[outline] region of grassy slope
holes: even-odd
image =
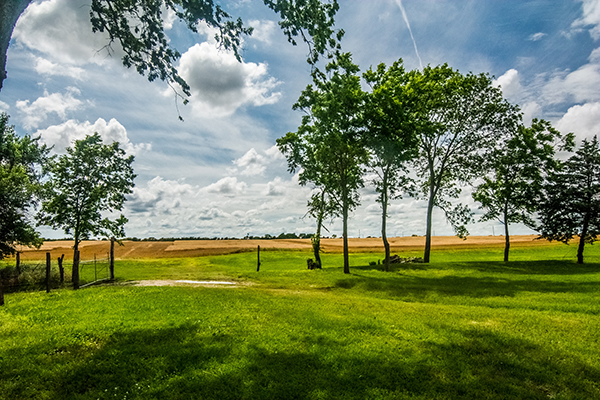
[[[238,399],[245,398],[376,399],[419,398],[584,399],[600,397],[600,262],[580,266],[573,264],[569,246],[555,246],[543,249],[516,248],[510,264],[488,260],[501,258],[501,249],[437,252],[431,265],[412,265],[387,274],[367,265],[377,257],[373,254],[354,254],[351,276],[341,273],[341,254],[324,254],[325,270],[305,271],[306,252],[263,251],[261,272],[256,273],[256,254],[249,253],[204,258],[122,261],[117,266],[117,275],[122,279],[227,279],[253,284],[232,288],[150,287],[108,286],[76,291],[63,290],[46,293],[7,294],[7,305],[0,309],[0,399],[39,398]],[[598,246],[586,249],[589,261],[598,260]]]

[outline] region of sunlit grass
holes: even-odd
[[[379,270],[377,253],[351,255],[351,275],[343,274],[340,254],[324,254],[324,270],[310,271],[305,268],[309,253],[293,251],[261,251],[261,271],[256,273],[256,253],[201,258],[118,261],[116,272],[119,282],[112,286],[99,286],[77,291],[59,290],[48,293],[8,293],[5,307],[0,308],[0,399],[110,399],[461,399],[600,399],[600,267],[590,250],[589,264],[581,266],[559,256],[566,246],[550,246],[549,250],[515,249],[513,262],[505,264],[487,251],[471,250],[437,252],[431,264],[396,265],[391,273]],[[144,279],[229,280],[242,283],[236,287],[137,287],[126,285],[127,281]]]

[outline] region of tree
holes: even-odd
[[[381,204],[382,212],[382,239],[385,251],[385,270],[389,271],[390,248],[386,231],[389,200],[401,197],[408,183],[406,163],[416,154],[417,138],[415,130],[411,123],[410,107],[405,95],[406,81],[407,77],[401,59],[387,69],[384,63],[380,64],[375,71],[369,69],[363,76],[372,89],[367,98],[365,109],[365,117],[367,128],[367,147],[370,153],[369,167],[377,177],[372,181],[378,194],[377,201]]]
[[[508,263],[509,257],[510,243],[509,224],[514,223],[523,223],[532,228],[536,227],[532,215],[539,205],[543,182],[548,173],[556,169],[558,163],[554,157],[557,145],[562,143],[561,149],[568,148],[572,145],[573,138],[571,134],[564,137],[546,121],[534,119],[529,129],[521,124],[502,141],[499,141],[497,146],[485,161],[491,172],[473,192],[473,197],[486,211],[481,220],[485,221],[495,219],[504,225],[505,246],[504,253],[504,261]]]
[[[313,194],[307,204],[308,208],[307,214],[316,219],[317,223],[317,229],[315,234],[311,238],[311,242],[313,249],[313,253],[315,257],[315,263],[318,269],[322,268],[322,262],[320,256],[320,251],[321,229],[324,228],[323,222],[327,217],[336,217],[336,205],[323,187],[318,192]]]
[[[47,193],[38,216],[40,224],[51,226],[55,229],[63,229],[66,234],[74,236],[74,263],[73,267],[74,287],[78,288],[78,266],[76,260],[80,242],[93,235],[119,238],[125,236],[124,227],[127,219],[122,215],[113,220],[103,216],[103,213],[114,213],[121,210],[126,199],[124,195],[131,194],[135,176],[132,166],[134,156],[127,156],[116,141],[111,145],[104,145],[99,134],[95,133],[75,142],[73,147],[67,148],[67,154],[61,156],[49,166],[51,177]]]
[[[408,73],[408,81],[405,89],[409,98],[419,140],[419,154],[412,162],[420,184],[420,191],[427,200],[426,238],[424,261],[428,263],[430,259],[433,209],[436,205],[445,212],[446,217],[460,238],[469,235],[465,225],[472,220],[472,215],[468,207],[461,204],[453,205],[449,199],[458,198],[461,191],[461,185],[469,184],[475,177],[483,175],[482,166],[485,152],[491,148],[505,130],[514,124],[515,113],[511,111],[513,107],[503,100],[501,90],[492,86],[491,77],[485,74],[476,75],[471,73],[464,75],[445,65],[434,67],[426,67],[422,71],[414,70]]]
[[[583,255],[585,243],[593,244],[600,233],[600,150],[597,138],[595,135],[592,140],[584,139],[579,150],[572,156],[556,171],[550,174],[543,190],[544,194],[539,213],[541,237],[550,241],[555,240],[568,244],[576,235],[580,238],[577,253],[577,263],[582,264],[584,260]]]
[[[174,65],[180,54],[176,49],[172,48],[164,31],[162,16],[165,11],[170,10],[195,33],[201,21],[218,30],[216,38],[220,46],[232,50],[239,60],[241,36],[253,33],[251,28],[245,26],[240,18],[236,20],[219,5],[215,5],[212,0],[91,0],[90,19],[93,32],[108,32],[109,40],[105,48],[111,55],[114,42],[122,48],[125,54],[122,59],[123,65],[129,68],[133,66],[140,75],[146,75],[150,82],[158,78],[171,85],[178,84],[185,96],[190,96],[190,89],[187,83],[182,79]],[[343,34],[342,30],[334,32],[334,17],[339,8],[337,0],[323,2],[319,0],[263,0],[264,4],[280,16],[280,26],[290,42],[295,45],[295,38],[299,36],[309,45],[309,63],[313,63],[330,48],[336,48]],[[20,16],[32,0],[0,1],[0,91],[6,75],[6,54],[15,24]]]
[[[302,185],[312,182],[316,187],[325,190],[335,204],[335,209],[343,218],[344,273],[349,273],[348,234],[348,215],[359,203],[358,189],[363,186],[362,166],[367,160],[367,153],[362,142],[364,134],[362,114],[364,102],[364,93],[361,88],[360,77],[356,75],[360,69],[352,61],[349,52],[337,56],[335,60],[328,64],[325,73],[317,69],[312,72],[314,86],[308,85],[293,108],[303,110],[308,114],[302,118],[302,123],[297,132],[290,132],[285,136],[277,140],[278,147],[287,158],[290,171],[300,170],[299,181]]]
[[[0,260],[7,256],[16,253],[15,245],[40,246],[43,241],[35,230],[30,214],[38,201],[42,186],[41,181],[43,177],[42,168],[49,159],[48,155],[49,149],[44,145],[40,145],[39,138],[33,138],[26,136],[21,138],[16,135],[13,126],[8,125],[9,116],[5,113],[0,113]]]

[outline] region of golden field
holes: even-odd
[[[196,257],[201,256],[229,254],[254,250],[259,246],[264,250],[280,249],[285,250],[302,250],[311,251],[310,239],[241,240],[187,240],[165,241],[124,241],[123,246],[115,245],[115,258],[120,259]],[[453,236],[433,236],[432,241],[432,249],[456,247],[500,248],[504,246],[504,236],[473,236],[463,240]],[[22,260],[37,260],[44,259],[46,251],[51,253],[53,259],[65,253],[65,260],[72,259],[72,252],[73,241],[47,241],[38,249],[25,247],[20,249]],[[81,259],[105,258],[110,249],[110,241],[85,241],[80,244]],[[425,237],[397,237],[389,238],[392,253],[424,249]],[[383,252],[383,246],[381,238],[349,238],[350,252]],[[523,235],[519,236],[511,236],[511,246],[515,247],[524,246],[547,246],[551,244],[544,240],[536,240],[537,235]],[[331,253],[342,252],[343,244],[341,237],[335,239],[321,239],[321,246],[324,253]]]

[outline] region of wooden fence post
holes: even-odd
[[[20,267],[20,252],[17,251],[16,254],[16,268],[17,276],[20,276],[21,272]]]
[[[50,252],[47,252],[46,255],[46,293],[50,293],[50,284],[51,266],[51,256]]]
[[[60,281],[61,284],[64,283],[64,268],[63,266],[64,254],[62,254],[61,257],[58,257],[58,265],[59,269]]]
[[[260,245],[258,245],[257,252],[257,272],[259,272],[261,263],[260,260]]]
[[[76,290],[79,288],[79,262],[80,254],[79,250],[78,250],[74,252],[73,266],[72,271],[72,277],[73,289]]]
[[[109,276],[111,281],[114,281],[114,253],[115,237],[111,238],[110,254],[109,271],[110,275]]]

